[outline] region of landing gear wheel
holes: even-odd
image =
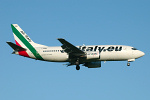
[[[79,59],[77,59],[75,64],[78,65],[79,65]]]
[[[76,70],[80,70],[80,66],[78,65],[76,65]]]
[[[127,66],[130,66],[130,63],[128,61]]]

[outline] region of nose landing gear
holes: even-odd
[[[127,66],[130,66],[130,63],[128,61]]]
[[[128,62],[132,62],[136,60],[134,59],[128,59],[127,62],[128,60],[127,66],[130,66],[130,63]]]

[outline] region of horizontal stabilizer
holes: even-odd
[[[25,51],[26,49],[19,46],[11,42],[5,42],[16,51]]]

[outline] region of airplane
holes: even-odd
[[[130,62],[135,61],[135,59],[139,58],[145,55],[145,53],[135,48],[130,46],[120,45],[88,45],[76,46],[70,43],[64,39],[63,38],[59,38],[57,39],[62,45],[63,46],[59,46],[51,47],[35,43],[31,39],[18,25],[19,24],[11,24],[11,26],[15,40],[16,44],[11,42],[7,42],[8,45],[13,48],[13,53],[11,54],[16,54],[22,56],[38,60],[53,62],[69,62],[66,64],[67,66],[76,65],[76,70],[80,70],[80,64],[81,64],[86,67],[91,68],[97,68],[101,67],[101,61],[105,61],[103,62],[110,61],[127,61],[127,66],[130,66]]]

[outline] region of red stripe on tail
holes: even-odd
[[[27,53],[26,51],[18,51],[19,55],[27,57],[30,57]],[[15,39],[16,45],[17,45],[21,47],[23,47],[18,43]]]

